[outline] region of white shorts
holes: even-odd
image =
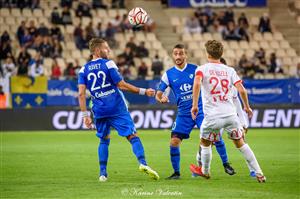
[[[200,138],[202,138],[211,141],[216,141],[220,140],[221,133],[220,133],[223,128],[228,133],[228,137],[231,139],[236,140],[241,139],[243,135],[242,126],[239,119],[237,115],[233,115],[231,116],[220,118],[213,118],[209,119],[205,116],[203,122],[200,128]]]

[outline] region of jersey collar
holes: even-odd
[[[90,61],[96,61],[100,59],[103,59],[101,58],[96,58],[98,59],[93,59]]]
[[[187,65],[187,62],[184,67],[181,69],[175,65],[175,68],[180,71],[182,72],[186,69]]]

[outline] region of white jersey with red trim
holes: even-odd
[[[219,63],[208,63],[198,67],[196,71],[196,76],[201,76],[202,78],[201,89],[201,93],[203,105],[203,110],[205,117],[212,118],[225,117],[237,114],[235,106],[233,102],[232,89],[235,84],[242,81],[238,76],[236,72],[233,68],[223,64]]]

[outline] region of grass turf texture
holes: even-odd
[[[98,183],[98,161],[97,154],[98,140],[93,133],[85,131],[65,132],[35,132],[17,133],[13,132],[1,133],[1,179],[0,198],[129,198],[257,198],[299,198],[299,138],[300,132],[296,129],[271,129],[267,130],[259,129],[250,129],[248,134],[247,139],[257,158],[267,178],[267,183],[261,184],[249,177],[249,173],[243,158],[239,151],[234,148],[233,143],[224,136],[230,161],[238,174],[231,176],[225,174],[220,160],[214,147],[211,173],[212,177],[209,181],[202,178],[192,178],[189,169],[189,163],[195,163],[195,157],[198,146],[198,130],[193,131],[190,139],[184,141],[181,147],[181,166],[182,180],[168,181],[163,179],[172,173],[169,152],[169,141],[170,135],[169,131],[140,130],[140,136],[144,145],[148,164],[160,173],[161,180],[154,181],[138,171],[138,164],[131,150],[130,144],[123,138],[117,136],[116,132],[112,132],[108,167],[109,179],[106,183]]]

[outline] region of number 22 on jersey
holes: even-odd
[[[87,77],[88,81],[92,80],[91,92],[92,91],[99,90],[99,89],[109,87],[107,86],[111,86],[111,84],[109,83],[105,83],[106,79],[106,74],[102,71],[98,71],[97,75],[94,73],[89,73]],[[101,79],[102,76],[102,81],[101,85],[97,85],[97,79]]]

